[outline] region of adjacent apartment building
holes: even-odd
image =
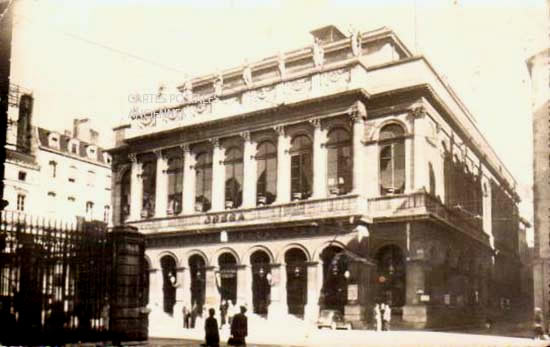
[[[155,335],[167,328],[178,329],[182,326],[182,308],[218,307],[225,300],[247,306],[250,314],[276,319],[292,316],[310,323],[316,320],[321,309],[339,309],[355,327],[369,322],[374,302],[385,302],[393,307],[394,319],[416,327],[432,327],[481,319],[489,309],[516,306],[520,291],[518,195],[515,180],[480,132],[473,115],[424,57],[413,55],[391,29],[383,28],[347,36],[332,25],[312,31],[314,44],[245,65],[181,82],[177,92],[183,102],[151,113],[131,116],[133,120],[115,129],[116,147],[109,150],[113,158],[113,224],[133,226],[146,235],[149,270],[150,333]]]

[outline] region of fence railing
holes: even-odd
[[[68,223],[32,216],[18,212],[0,211],[0,311],[3,332],[0,337],[2,344],[56,344],[86,340],[90,341],[103,339],[107,331],[105,321],[110,313],[105,309],[110,290],[108,279],[111,263],[105,224],[98,222],[84,222]]]

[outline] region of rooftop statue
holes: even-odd
[[[312,50],[314,64],[316,67],[320,67],[323,65],[324,61],[324,50],[321,45],[321,41],[317,38],[315,38],[314,45],[313,43]]]

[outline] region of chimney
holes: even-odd
[[[310,32],[313,37],[319,39],[322,44],[330,43],[331,42],[338,41],[346,37],[336,26],[332,25],[328,25],[311,31]]]

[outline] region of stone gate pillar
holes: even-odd
[[[137,228],[123,225],[114,227],[113,232],[108,234],[110,246],[112,250],[112,268],[110,306],[110,329],[114,342],[127,341],[139,341],[146,340],[148,336],[148,315],[143,298],[146,283],[141,271],[146,271],[147,267],[144,255],[145,243],[144,236],[137,232]]]
[[[216,268],[212,266],[205,268],[205,279],[206,283],[205,294],[205,305],[206,309],[211,308],[219,309],[219,295],[217,287]]]

